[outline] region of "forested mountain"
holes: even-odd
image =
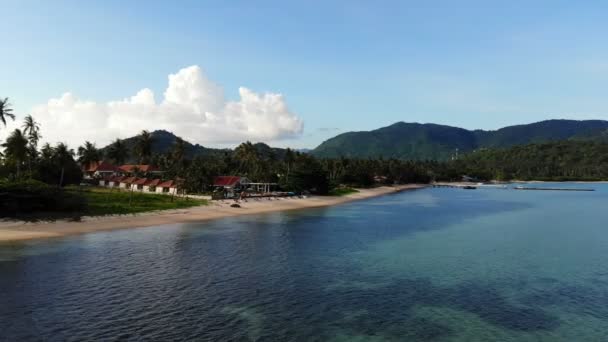
[[[178,137],[172,133],[165,130],[156,130],[151,133],[151,149],[152,155],[161,155],[171,153],[176,143]],[[208,148],[197,144],[193,144],[184,140],[184,158],[189,159],[202,156],[220,156],[228,153],[232,153],[233,149],[224,149]],[[282,159],[286,153],[286,149],[271,147],[263,143],[256,143],[252,145],[258,152],[262,156],[269,159]],[[126,162],[137,162],[137,158],[134,153],[137,140],[140,136],[135,136],[121,140],[123,141],[129,154]],[[104,156],[110,147],[109,145],[100,150]]]
[[[456,155],[488,147],[496,148],[561,140],[581,140],[608,141],[608,121],[594,120],[579,121],[573,120],[548,120],[530,124],[511,126],[493,131],[476,130],[472,131],[460,128],[442,125],[399,122],[390,126],[370,131],[350,132],[339,135],[324,142],[311,152],[314,156],[326,158],[344,157],[357,158],[392,158],[418,160],[432,159],[437,160],[447,160]]]
[[[173,133],[163,130],[158,130],[151,132],[152,150],[152,154],[162,154],[169,153],[175,144],[177,137]],[[198,144],[194,145],[184,140],[185,146],[185,156],[188,158],[192,158],[198,156],[208,155],[220,152],[223,150],[206,148]],[[139,136],[134,136],[129,138],[123,139],[123,141],[129,151],[133,151]],[[133,161],[136,159],[132,152],[129,156],[129,161]],[[107,146],[101,149],[101,152],[104,153],[108,150],[109,146]]]

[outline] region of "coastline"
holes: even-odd
[[[282,211],[331,206],[364,199],[410,190],[425,188],[428,185],[420,184],[410,184],[397,186],[386,186],[369,189],[358,189],[359,192],[342,196],[315,196],[308,198],[287,198],[271,200],[263,199],[258,201],[250,199],[246,202],[240,202],[241,208],[230,208],[231,201],[213,201],[209,205],[177,210],[150,212],[140,214],[90,217],[84,217],[78,222],[62,220],[47,222],[0,221],[0,242],[14,242],[34,239],[53,238],[104,231],[133,228],[139,228],[162,225],[205,221],[230,217],[268,213]]]

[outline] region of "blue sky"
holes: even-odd
[[[8,96],[21,116],[69,91],[80,100],[102,103],[129,98],[145,87],[152,90],[157,102],[161,102],[168,81],[166,77],[192,65],[199,66],[205,77],[223,88],[226,101],[239,101],[239,87],[246,87],[262,97],[265,92],[282,94],[290,114],[303,121],[303,128],[251,134],[278,146],[311,147],[342,131],[374,129],[397,121],[438,123],[470,128],[494,129],[507,125],[532,122],[550,118],[608,119],[608,20],[608,3],[599,1],[513,1],[498,3],[483,1],[418,2],[398,1],[180,1],[175,3],[166,1],[24,1],[2,1],[3,51],[0,55],[0,96]],[[71,144],[87,137],[105,144],[105,139],[89,133],[78,135],[77,111],[70,120],[61,121],[63,126],[46,125],[48,139],[61,140],[61,128],[75,133],[65,137]],[[184,129],[184,136],[207,145],[229,145],[248,135],[231,134],[229,139],[221,140],[209,130],[198,133]],[[116,129],[107,134],[128,135],[130,131]],[[33,112],[50,121],[43,112],[45,107]]]

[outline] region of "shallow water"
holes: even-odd
[[[447,341],[604,341],[608,333],[608,184],[592,184],[596,192],[547,192],[543,191],[424,189],[334,207],[219,220],[198,224],[188,224],[90,234],[70,238],[0,245],[0,340],[12,341],[153,340],[216,340]]]

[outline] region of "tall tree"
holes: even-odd
[[[31,115],[27,115],[24,120],[23,129],[23,134],[27,136],[30,144],[36,146],[39,140],[42,136],[40,134],[40,126]]]
[[[41,137],[40,131],[40,127],[39,123],[35,121],[31,115],[25,116],[23,127],[23,134],[27,136],[29,144],[28,145],[28,151],[27,155],[30,178],[32,174],[32,163],[37,157],[37,144]]]
[[[135,145],[134,150],[136,154],[139,158],[139,163],[144,164],[148,163],[152,154],[152,145],[153,139],[151,134],[148,130],[143,130],[137,138]]]
[[[101,155],[100,151],[96,148],[95,144],[88,141],[85,141],[84,145],[79,147],[77,152],[78,156],[78,162],[87,170],[92,164],[97,162],[101,159]]]
[[[27,153],[28,140],[23,134],[21,130],[15,129],[10,135],[2,146],[4,147],[4,154],[6,159],[15,164],[16,168],[16,174],[17,178],[20,178],[21,166],[25,159],[26,159]]]
[[[3,98],[5,99],[0,98],[0,121],[4,124],[2,125],[6,126],[6,119],[8,118],[15,119],[15,115],[11,112],[13,112],[11,105],[8,101],[10,100],[7,98]]]
[[[71,163],[75,163],[73,158],[75,154],[73,150],[69,149],[67,145],[63,143],[59,143],[53,150],[54,154],[54,158],[57,162],[61,168],[61,172],[59,182],[59,187],[63,186],[64,177],[65,173],[65,168]]]
[[[251,142],[247,141],[247,142],[240,144],[234,151],[234,156],[238,161],[240,168],[240,172],[244,173],[251,177],[254,175],[259,162],[259,158],[258,153],[255,147]]]
[[[110,158],[114,163],[119,164],[123,164],[128,159],[129,155],[129,150],[127,146],[122,139],[116,139],[109,147],[107,153],[108,158]]]

